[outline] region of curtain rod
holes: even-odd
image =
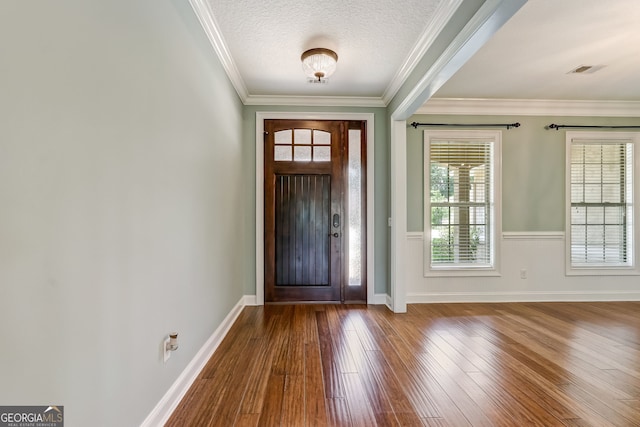
[[[562,128],[590,128],[611,129],[640,129],[640,126],[627,126],[621,125],[617,126],[597,125],[565,125],[551,124],[546,127],[548,129],[553,129],[558,130]]]
[[[418,126],[437,126],[460,127],[506,127],[506,129],[516,128],[522,126],[519,122],[507,124],[463,124],[455,123],[451,124],[439,123],[424,123],[412,122],[410,125],[417,129]]]

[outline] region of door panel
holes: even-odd
[[[277,175],[275,192],[276,250],[276,286],[329,286],[330,230],[329,218],[331,214],[330,209],[330,175]]]

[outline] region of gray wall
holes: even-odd
[[[518,116],[462,116],[414,115],[406,122],[443,123],[507,123],[520,122],[522,127],[502,130],[502,214],[503,232],[519,232],[564,231],[565,207],[564,191],[565,185],[565,130],[545,130],[546,126],[552,123],[582,125],[640,125],[640,120],[635,118],[574,117]],[[425,127],[415,128],[408,126],[407,133],[407,211],[408,231],[423,231],[423,138]]]
[[[3,349],[0,355],[0,404],[64,405],[68,426],[139,426],[240,298],[247,250],[245,221],[236,213],[246,211],[242,130],[242,106],[186,0],[61,0],[40,2],[0,1],[0,232],[0,320]],[[165,365],[160,359],[160,346],[165,334],[173,330],[180,332],[180,348]]]
[[[255,226],[256,222],[255,213],[255,163],[256,153],[255,146],[256,112],[270,112],[275,111],[298,112],[366,113],[374,113],[375,131],[374,151],[375,165],[375,225],[375,249],[375,259],[369,262],[374,262],[376,279],[375,288],[375,293],[388,293],[388,266],[389,252],[387,219],[389,215],[389,149],[386,108],[324,107],[277,106],[246,106],[244,110],[244,161],[247,166],[245,171],[248,182],[244,196],[245,202],[251,204],[252,208],[247,210],[244,216],[245,227],[249,232],[244,243],[252,248],[254,252],[248,252],[245,259],[245,294],[252,295],[256,294],[255,271]]]

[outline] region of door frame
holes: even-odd
[[[374,232],[375,228],[374,215],[374,132],[374,113],[332,113],[310,112],[256,112],[256,224],[256,305],[264,305],[264,287],[265,283],[264,272],[264,144],[264,119],[320,120],[330,120],[345,121],[354,120],[366,122],[366,150],[367,154],[366,163],[366,199],[367,249],[367,304],[375,304],[375,283]]]

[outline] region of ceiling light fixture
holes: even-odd
[[[338,58],[337,54],[333,51],[325,48],[316,48],[305,51],[301,56],[301,58],[303,69],[306,75],[315,82],[323,82],[335,72]]]

